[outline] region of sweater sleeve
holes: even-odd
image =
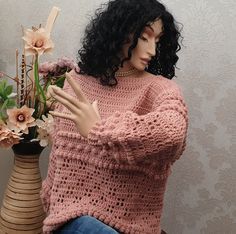
[[[181,91],[176,84],[173,89],[164,90],[161,95],[158,95],[153,105],[152,111],[144,115],[139,115],[131,111],[121,112],[117,111],[109,117],[95,124],[88,134],[88,143],[92,145],[99,145],[105,147],[113,152],[111,155],[119,162],[131,164],[139,163],[145,160],[149,161],[158,160],[166,160],[173,164],[182,154],[185,148],[186,142],[186,137],[188,125],[188,114],[186,105],[184,101]]]

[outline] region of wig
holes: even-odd
[[[152,58],[145,70],[155,75],[161,75],[171,80],[175,75],[175,70],[178,59],[177,53],[181,48],[179,41],[181,35],[174,18],[171,13],[167,11],[166,7],[162,4],[155,0],[112,0],[107,3],[103,4],[95,11],[95,15],[85,29],[85,33],[82,41],[82,47],[78,52],[78,65],[80,69],[79,73],[99,78],[102,85],[116,85],[117,81],[115,77],[115,73],[119,68],[119,66],[123,66],[124,61],[129,60],[132,54],[132,50],[136,47],[141,34],[145,26],[149,25],[157,19],[162,19],[164,33],[156,45],[156,54]],[[128,57],[121,60],[118,55],[125,43],[129,42],[129,36],[133,34],[133,41],[128,50]]]

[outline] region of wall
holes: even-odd
[[[236,59],[235,40],[236,30],[235,26],[236,14],[236,4],[234,0],[183,0],[169,1],[164,1],[177,20],[184,25],[183,32],[184,40],[182,49],[179,55],[180,59],[178,66],[176,82],[182,87],[189,110],[189,119],[190,123],[188,135],[188,145],[181,159],[174,165],[171,176],[168,181],[162,220],[163,229],[172,234],[196,234],[200,233],[215,234],[232,234],[236,232],[236,187],[235,183],[236,173],[236,122],[236,97],[235,93],[236,87]],[[0,0],[0,32],[1,36],[0,45],[0,69],[14,75],[14,54],[16,48],[20,49],[22,45],[21,38],[21,25],[28,27],[44,23],[52,6],[59,6],[62,10],[56,22],[52,35],[56,47],[53,55],[44,57],[45,60],[51,60],[64,55],[75,57],[77,51],[80,46],[80,39],[89,17],[102,1],[71,0],[69,5],[68,1],[50,0],[32,1],[26,0],[22,1],[12,0],[6,1]],[[0,149],[0,201],[12,166],[12,151]],[[42,176],[45,177],[47,168],[49,149],[46,149],[41,158],[41,165]]]

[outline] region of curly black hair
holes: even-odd
[[[179,38],[182,37],[178,28],[175,20],[171,13],[167,11],[165,6],[156,0],[112,0],[103,4],[95,11],[95,15],[85,29],[85,34],[82,41],[82,48],[78,52],[78,65],[80,68],[79,74],[85,74],[100,79],[100,84],[111,86],[118,84],[114,74],[119,68],[119,66],[123,66],[124,61],[129,60],[132,54],[132,50],[136,47],[139,38],[145,26],[149,25],[153,22],[158,19],[162,20],[164,32],[156,46],[156,54],[152,58],[145,70],[155,75],[162,75],[171,80],[175,75],[175,70],[178,57],[176,54],[181,48],[179,42]],[[132,32],[134,36],[132,43],[128,51],[128,57],[122,60],[118,55],[125,43],[129,42],[129,36]]]

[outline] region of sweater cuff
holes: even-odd
[[[96,145],[101,145],[102,143],[100,139],[99,138],[99,137],[102,133],[103,132],[102,129],[102,122],[96,122],[95,124],[90,130],[87,137],[88,143],[91,145],[98,146]]]
[[[96,123],[91,129],[87,137],[88,141],[88,144],[95,146],[104,146],[108,151],[112,151],[112,155],[118,163],[127,163],[131,165],[135,164],[137,160],[137,155],[145,156],[145,149],[137,146],[137,144],[141,143],[139,138],[135,141],[130,140],[125,133],[125,129],[121,127],[125,125],[121,125],[118,132],[117,130],[117,126],[114,125],[122,122],[121,117],[122,119],[122,114],[117,111],[108,119],[104,119]],[[127,125],[126,129],[129,128]]]
[[[115,129],[115,124],[119,122],[120,121],[121,113],[117,111],[116,111],[113,116],[109,120],[105,119],[102,120],[95,123],[95,124],[90,130],[87,137],[88,141],[89,144],[93,145],[97,145],[108,144],[109,146],[109,142],[112,143],[111,135],[111,131]]]

